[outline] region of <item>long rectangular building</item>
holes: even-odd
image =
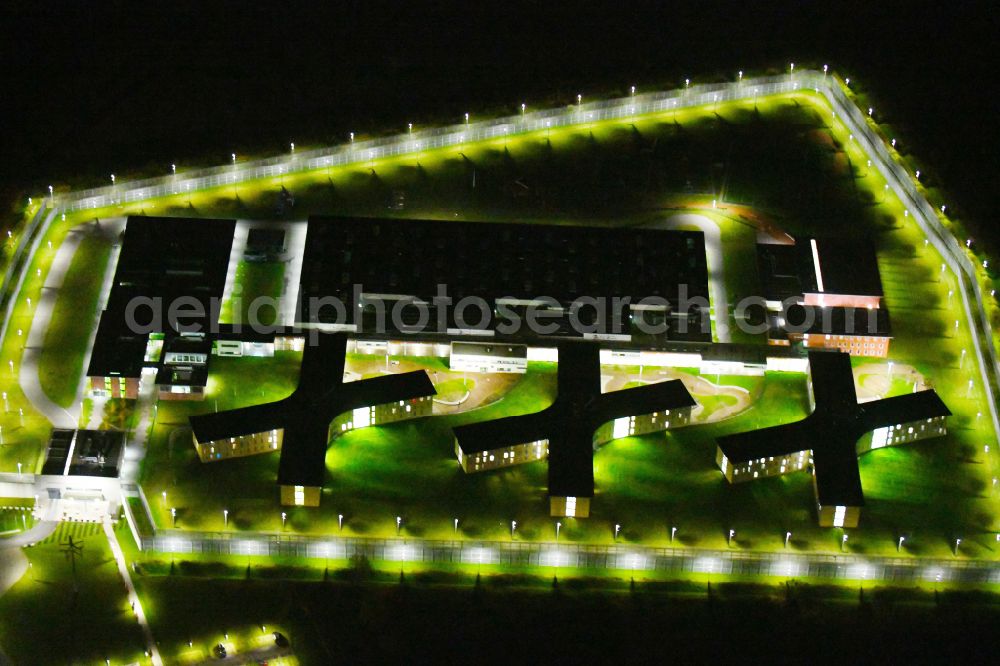
[[[665,328],[662,339],[710,342],[708,276],[703,232],[693,231],[447,221],[312,217],[309,222],[300,282],[298,323],[361,333],[379,328],[379,312],[385,312],[381,325],[405,333],[443,333],[453,335],[484,335],[515,339],[570,337],[600,339],[628,339],[634,334],[636,317]],[[531,307],[545,309],[544,332],[522,325],[512,332],[499,325],[506,312],[524,318]],[[349,306],[344,313],[318,299],[331,297]],[[446,286],[451,305],[436,302],[441,284]],[[612,311],[614,298],[627,300],[622,312]],[[598,298],[609,305],[601,311],[588,305]],[[467,297],[477,297],[483,306],[462,301]],[[659,299],[657,304],[638,305],[645,298]],[[571,312],[574,301],[581,307]]]

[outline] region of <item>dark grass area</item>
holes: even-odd
[[[62,523],[54,534],[43,542],[23,551],[32,564],[31,569],[0,600],[0,644],[16,664],[103,663],[107,657],[118,663],[129,663],[141,658],[144,645],[139,627],[133,615],[120,577],[105,536],[99,525]],[[70,536],[82,547],[82,554],[76,559],[76,577],[63,547]]]
[[[995,598],[958,593],[880,590],[850,591],[790,583],[788,588],[716,583],[708,593],[703,584],[638,584],[632,593],[626,580],[582,592],[571,582],[561,580],[557,589],[532,589],[532,581],[515,576],[484,580],[477,586],[466,579],[408,574],[404,584],[366,584],[213,580],[175,576],[142,578],[141,593],[149,600],[151,624],[167,657],[183,653],[189,640],[199,647],[221,639],[223,632],[277,626],[286,631],[302,663],[470,662],[495,663],[515,661],[581,663],[617,661],[625,655],[639,663],[750,663],[766,657],[770,663],[801,663],[804,654],[817,661],[819,645],[833,659],[843,663],[890,662],[978,661],[990,648],[993,628],[1000,617]]]

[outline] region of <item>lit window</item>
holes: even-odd
[[[574,517],[576,510],[576,497],[566,497],[566,508],[565,513],[567,517]]]
[[[833,524],[834,527],[843,527],[844,525],[846,514],[846,506],[836,506],[834,515]]]
[[[305,504],[304,491],[304,486],[294,486],[294,505],[301,506]]]

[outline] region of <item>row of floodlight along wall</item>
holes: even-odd
[[[427,129],[257,160],[195,170],[189,172],[58,195],[58,203],[66,212],[93,209],[115,204],[139,202],[160,197],[184,194],[289,174],[361,163],[474,142],[501,139],[519,134],[656,113],[790,92],[804,87],[817,89],[825,77],[818,72],[803,71],[790,75],[754,78],[732,83],[702,84],[679,90],[655,92],[535,111],[494,119]]]
[[[816,87],[827,99],[839,119],[851,131],[904,206],[905,215],[914,217],[927,238],[932,242],[956,277],[962,297],[966,302],[973,341],[979,360],[988,404],[996,435],[1000,439],[1000,421],[996,408],[996,396],[1000,388],[1000,367],[992,341],[992,330],[977,283],[977,268],[969,258],[964,247],[942,223],[944,206],[939,213],[917,189],[916,178],[894,159],[883,137],[877,134],[862,111],[848,98],[843,88],[838,85]],[[973,315],[969,301],[970,290],[979,316]]]

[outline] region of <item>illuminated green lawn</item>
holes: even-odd
[[[80,242],[67,272],[46,331],[39,361],[39,377],[43,390],[59,406],[70,407],[75,399],[91,334],[96,327],[97,308],[104,276],[111,250],[111,238],[87,234]]]
[[[254,311],[256,323],[266,326],[273,324],[277,313],[271,303],[276,303],[282,293],[285,264],[277,262],[254,262],[240,261],[237,267],[233,292],[235,297],[222,304],[219,318],[220,323],[251,322],[251,308],[257,298],[274,300],[261,300]]]
[[[0,600],[0,643],[15,663],[34,664],[57,663],[103,663],[106,658],[115,663],[141,662],[144,646],[139,626],[133,615],[103,530],[98,524],[64,523],[44,542],[23,551],[33,566]],[[77,558],[76,591],[70,562],[61,546],[69,536],[82,545],[82,556]]]

